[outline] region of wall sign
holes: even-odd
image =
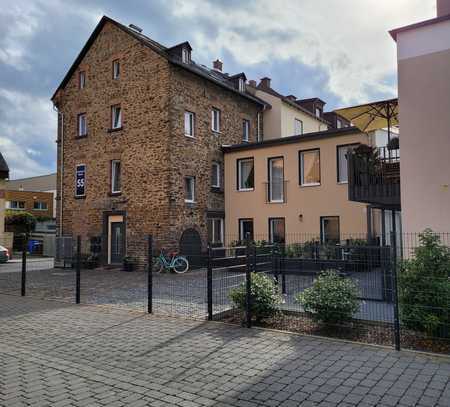
[[[86,170],[86,166],[83,164],[76,166],[76,196],[84,196],[85,194],[85,190]]]

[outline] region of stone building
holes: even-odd
[[[212,70],[191,60],[192,49],[188,41],[168,48],[143,35],[138,26],[127,27],[105,16],[100,21],[51,99],[58,110],[58,134],[57,224],[59,236],[81,235],[87,252],[90,241],[101,242],[101,260],[108,264],[120,263],[125,255],[145,257],[145,235],[152,234],[160,247],[179,247],[183,251],[199,251],[209,240],[219,243],[224,234],[223,160],[221,146],[262,139],[262,113],[268,104],[247,91],[245,74],[229,75],[222,72],[222,63],[217,59]]]

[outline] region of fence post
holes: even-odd
[[[22,260],[21,281],[21,296],[25,296],[26,294],[26,284],[27,256],[27,244],[28,238],[27,240],[27,236],[25,233],[24,238],[22,250]]]
[[[207,269],[207,300],[208,316],[208,320],[213,320],[213,297],[212,282],[213,284],[212,277],[212,250],[210,244],[208,244],[208,248]]]
[[[152,235],[148,235],[148,268],[147,291],[147,311],[150,315],[153,311],[153,239]]]
[[[391,272],[392,280],[392,292],[393,296],[394,316],[394,335],[395,349],[400,352],[401,345],[400,330],[399,307],[398,293],[397,274],[397,246],[396,239],[397,237],[395,224],[395,220],[393,220],[393,232],[391,232],[392,259],[392,274]]]
[[[76,304],[80,304],[80,297],[81,297],[80,293],[81,289],[80,285],[81,275],[81,237],[79,234],[77,237],[76,259]]]
[[[286,288],[286,269],[285,271],[286,265],[286,256],[285,245],[283,242],[281,245],[281,265],[282,285],[282,294],[286,294],[287,293]]]
[[[251,328],[251,321],[252,317],[251,312],[251,265],[252,265],[250,257],[250,241],[248,238],[246,241],[246,324],[247,328]]]

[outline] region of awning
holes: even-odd
[[[387,128],[390,133],[390,127],[398,125],[398,98],[374,102],[356,106],[333,110],[339,115],[350,121],[355,126],[364,132],[367,132]]]

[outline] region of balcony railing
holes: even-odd
[[[266,203],[287,203],[287,181],[271,181],[264,183],[265,187],[265,193]]]
[[[390,150],[385,147],[381,148],[372,148],[365,146],[348,154],[348,186],[349,200],[359,202],[367,203],[384,207],[400,208],[400,149]]]

